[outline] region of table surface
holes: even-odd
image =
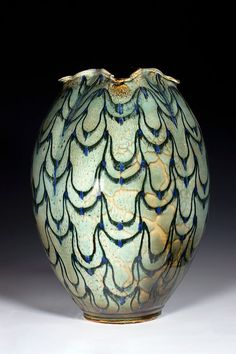
[[[65,354],[107,354],[114,353],[157,354],[188,354],[199,353],[204,354],[217,353],[236,354],[236,291],[235,276],[234,257],[232,252],[231,262],[228,256],[228,263],[223,267],[216,261],[210,264],[200,256],[195,260],[186,276],[165,307],[161,316],[156,320],[140,324],[120,325],[113,325],[99,324],[84,320],[77,307],[62,287],[45,261],[40,265],[35,264],[31,266],[30,270],[24,266],[12,267],[10,265],[1,267],[0,274],[0,354],[46,354],[50,353]]]

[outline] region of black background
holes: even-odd
[[[141,3],[128,12],[127,4],[119,2],[107,6],[96,6],[90,3],[83,7],[79,3],[75,6],[58,3],[51,11],[48,6],[40,7],[36,3],[26,6],[13,4],[1,13],[1,71],[0,76],[1,96],[1,152],[1,242],[0,261],[3,268],[12,267],[15,274],[22,275],[20,266],[28,267],[34,262],[46,261],[39,243],[31,206],[30,171],[33,147],[41,123],[61,88],[57,80],[61,77],[91,68],[105,68],[117,77],[126,77],[140,67],[155,67],[181,81],[179,88],[191,107],[201,126],[207,147],[211,178],[211,198],[210,213],[206,240],[203,245],[206,257],[216,262],[230,252],[235,244],[234,228],[236,180],[235,157],[235,83],[234,75],[235,67],[233,53],[235,44],[234,33],[234,22],[230,19],[231,9],[213,6],[209,11],[204,7],[191,5],[174,8],[169,2],[165,9],[160,9],[157,4]],[[5,286],[1,291],[11,297],[11,290],[7,291]],[[55,8],[60,8],[60,14],[56,13]]]

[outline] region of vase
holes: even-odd
[[[139,69],[128,78],[118,79],[104,69],[91,69],[61,79],[63,90],[41,127],[34,151],[32,171],[32,182],[34,213],[43,245],[50,262],[58,278],[88,319],[108,323],[132,323],[153,319],[159,315],[164,305],[185,274],[190,264],[203,233],[207,215],[209,199],[209,179],[204,141],[197,121],[189,107],[177,89],[178,81],[156,69]]]

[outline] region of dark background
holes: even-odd
[[[203,7],[191,5],[173,8],[170,2],[164,10],[149,4],[138,5],[129,13],[126,4],[114,3],[109,15],[105,10],[105,6],[96,6],[92,3],[85,7],[61,4],[61,14],[56,14],[55,9],[49,10],[48,5],[43,8],[35,4],[25,7],[13,5],[1,13],[1,71],[0,75],[1,97],[0,107],[1,121],[1,240],[0,257],[1,277],[0,295],[24,300],[29,290],[27,280],[32,269],[43,267],[48,270],[48,264],[39,241],[31,207],[30,170],[34,143],[41,123],[61,88],[57,80],[61,77],[91,68],[105,68],[117,77],[126,77],[140,67],[155,67],[181,81],[179,88],[190,105],[198,120],[202,129],[208,152],[211,181],[211,201],[208,227],[199,252],[201,261],[199,265],[200,277],[209,277],[209,284],[214,278],[216,286],[212,290],[206,287],[195,297],[225,288],[236,280],[229,271],[235,266],[235,183],[236,179],[235,156],[235,63],[233,52],[235,44],[233,24],[230,18],[231,8],[213,8],[208,11]],[[21,279],[20,285],[14,286],[10,279]]]

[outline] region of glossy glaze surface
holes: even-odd
[[[176,87],[177,80],[164,75],[158,69],[142,69],[132,74],[130,78],[117,80],[105,70],[92,69],[61,79],[64,83],[63,91],[42,125],[35,149],[32,172],[32,180],[35,216],[42,241],[48,256],[57,276],[83,311],[89,315],[103,318],[130,319],[157,313],[163,306],[173,290],[183,277],[202,235],[207,215],[209,194],[209,181],[204,142],[196,119]]]

